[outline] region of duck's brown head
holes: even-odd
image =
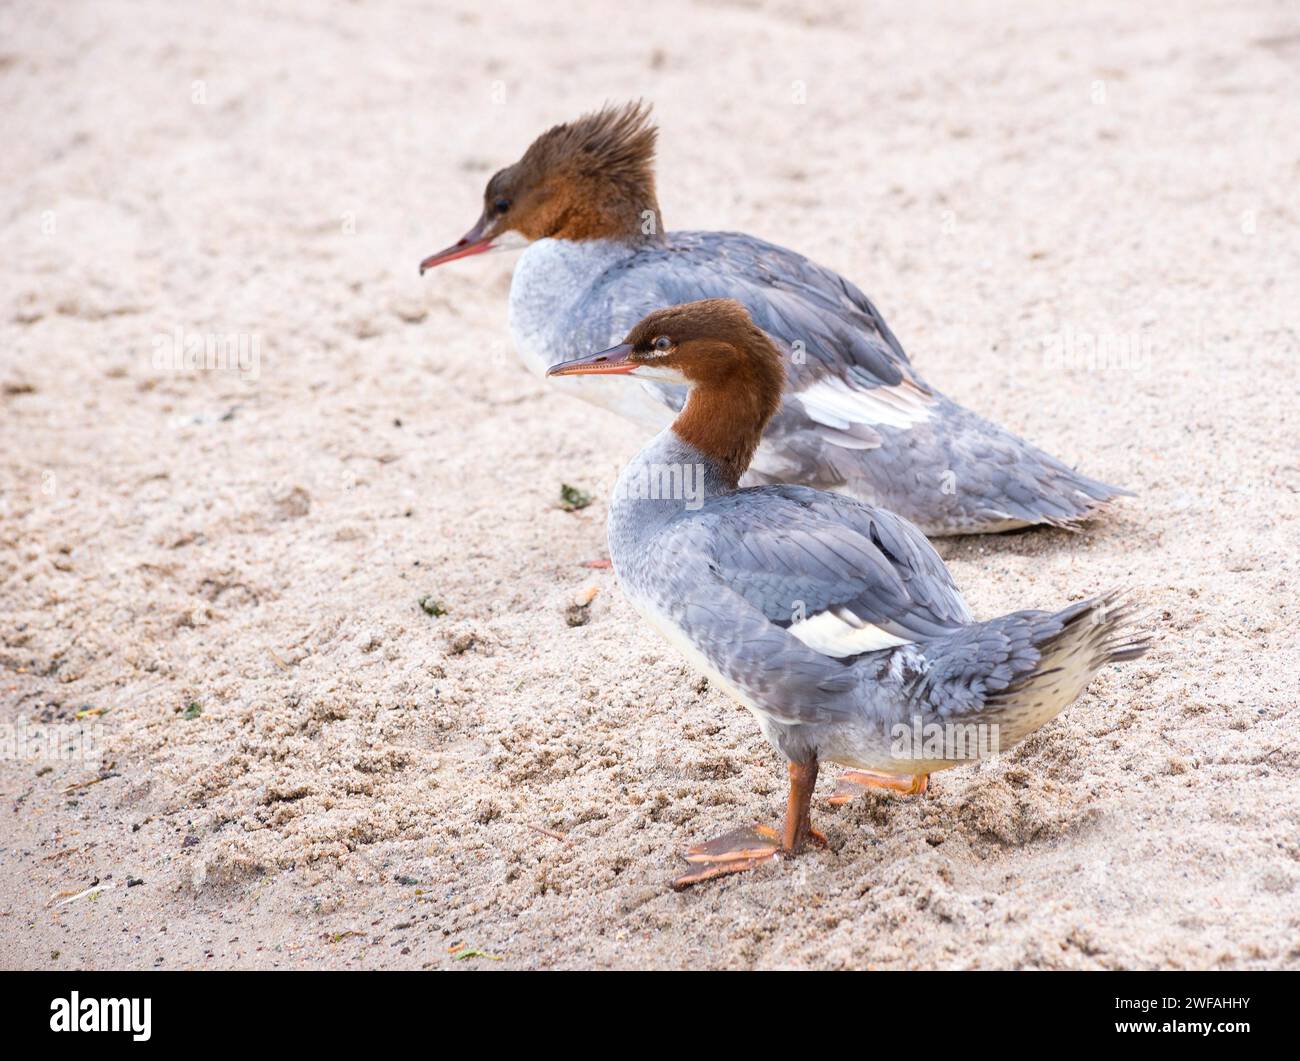
[[[656,238],[662,230],[653,172],[656,131],[647,105],[639,102],[607,107],[572,122],[553,127],[538,137],[516,163],[499,171],[487,183],[482,214],[474,227],[453,245],[421,261],[420,272],[457,259],[493,250],[518,248],[544,236],[572,240]]]
[[[754,324],[743,304],[731,299],[711,299],[658,310],[638,322],[617,347],[550,367],[547,376],[614,375],[684,384],[691,388],[687,404],[672,426],[678,436],[717,461],[738,480],[752,458],[766,424],[780,406],[785,376],[780,352],[767,334]]]

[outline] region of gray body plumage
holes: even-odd
[[[999,531],[1035,523],[1071,526],[1123,491],[1086,477],[1035,447],[944,397],[923,381],[875,307],[852,283],[791,251],[738,233],[672,232],[658,240],[641,242],[538,240],[527,248],[517,264],[510,297],[510,323],[518,349],[534,371],[617,343],[635,323],[652,310],[713,297],[735,298],[786,355],[787,385],[782,406],[769,425],[744,483],[797,483],[835,491],[899,513],[932,535]],[[684,387],[648,382],[629,389],[624,382],[580,377],[563,381],[575,394],[656,428],[666,425],[685,400]]]
[[[622,472],[611,501],[608,522],[610,556],[621,585],[634,606],[696,665],[754,713],[770,742],[792,762],[814,757],[877,772],[919,774],[957,765],[963,758],[898,755],[897,727],[979,723],[995,728],[994,748],[1008,746],[1044,724],[1075,699],[1103,664],[1140,654],[1144,645],[1123,638],[1123,609],[1111,598],[1086,602],[1059,613],[1024,611],[976,623],[941,560],[921,532],[902,518],[849,498],[799,486],[774,485],[732,490],[715,464],[668,429],[659,434]],[[695,469],[702,478],[703,496],[671,497],[644,484],[670,481],[664,469]],[[851,652],[853,644],[891,646]]]

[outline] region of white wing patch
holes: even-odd
[[[932,400],[925,392],[906,380],[894,387],[865,388],[855,387],[837,376],[819,380],[795,395],[811,419],[828,427],[845,430],[856,424],[882,425],[905,429],[927,420],[930,415]]]
[[[824,655],[837,658],[894,647],[909,643],[908,639],[898,637],[859,619],[846,609],[823,611],[791,625],[787,631],[811,649]]]

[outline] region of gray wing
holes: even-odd
[[[685,511],[652,539],[643,561],[665,590],[658,604],[708,662],[765,713],[784,723],[825,723],[856,710],[861,675],[852,664],[883,648],[944,639],[965,628],[972,618],[944,564],[917,528],[897,517],[848,498],[796,486],[763,486],[709,499],[698,511]]]
[[[847,280],[790,250],[737,232],[672,232],[660,248],[649,248],[611,267],[596,287],[595,315],[617,319],[663,307],[714,297],[734,298],[746,306],[755,323],[787,349],[788,398],[797,398],[818,382],[830,382],[835,388],[820,401],[812,394],[807,414],[833,428],[853,423],[853,391],[902,387],[905,400],[915,404],[931,397],[929,389],[913,373],[900,344],[870,300]]]
[[[736,298],[786,354],[787,384],[782,407],[770,423],[745,483],[798,482],[849,493],[909,517],[931,534],[980,532],[1036,523],[1071,526],[1123,491],[1088,477],[942,396],[918,376],[874,305],[852,283],[794,252],[738,233],[671,232],[662,244],[642,250],[612,267],[594,287],[592,304],[583,307],[583,318],[616,325],[611,331],[623,333],[652,309],[713,297]],[[641,384],[672,410],[682,409],[686,388],[646,382]]]
[[[947,636],[970,622],[971,615],[938,555],[916,528],[897,517],[849,499],[801,487],[781,485],[753,488],[710,499],[701,510],[684,513],[655,536],[645,560],[650,569],[667,574],[668,590],[659,604],[724,678],[777,720],[788,723],[827,722],[858,709],[853,697],[861,678],[853,663],[886,646]]]
[[[710,501],[698,522],[707,528],[715,573],[771,621],[788,629],[829,612],[851,626],[870,626],[899,640],[911,642],[947,635],[973,619],[942,560],[918,529],[895,515],[845,497],[798,486],[776,485],[739,491]],[[837,652],[838,659],[857,653]]]
[[[819,470],[817,485],[832,486],[846,477],[836,469],[836,451],[842,463],[853,450],[873,450],[881,446],[880,426],[906,430],[933,417],[941,398],[914,372],[899,342],[865,294],[840,276],[795,252],[740,233],[674,232],[658,247],[650,247],[612,266],[593,289],[594,302],[583,309],[595,319],[620,320],[629,326],[652,310],[708,298],[735,298],[785,353],[785,402],[767,432],[768,437],[789,437],[810,466]],[[686,388],[665,384],[644,384],[668,406],[678,411],[685,402]],[[828,442],[838,450],[823,451]]]

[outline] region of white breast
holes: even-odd
[[[545,238],[531,243],[516,263],[509,299],[509,324],[517,350],[529,370],[541,377],[550,366],[616,345],[635,321],[602,319],[591,304],[594,284],[611,266],[635,252],[632,247],[613,241],[570,241]],[[672,421],[672,411],[637,382],[617,377],[573,376],[553,379],[550,384],[570,395],[611,410],[656,432]]]
[[[518,260],[513,274],[509,299],[509,325],[518,350],[530,369],[541,376],[550,365],[593,351],[574,351],[575,332],[597,333],[597,341],[607,340],[606,345],[614,345],[622,336],[607,334],[615,329],[610,326],[603,328],[582,310],[597,279],[618,261],[632,253],[632,249],[622,244],[606,241],[572,241],[544,238],[530,243]]]

